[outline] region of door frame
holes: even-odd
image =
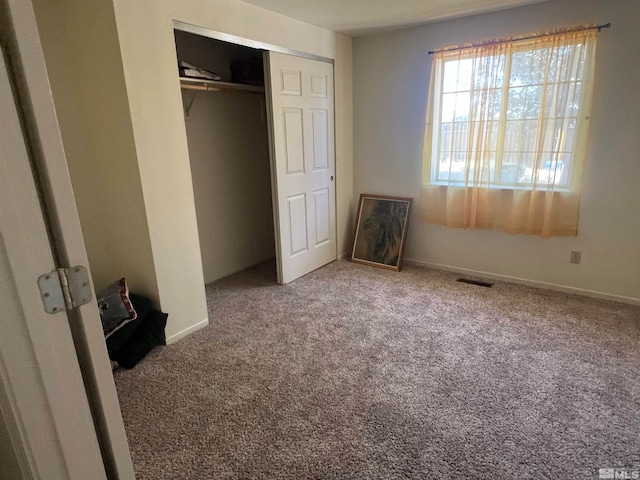
[[[0,68],[0,139],[5,157],[0,165],[0,241],[1,286],[5,313],[0,340],[0,409],[22,478],[87,478],[106,479],[97,437],[83,383],[66,310],[50,317],[44,311],[36,281],[39,276],[54,270],[55,264],[29,152],[30,147],[21,117],[21,105],[17,99],[12,66],[8,53],[3,46]]]
[[[0,19],[3,36],[11,63],[18,97],[17,103],[36,185],[39,191],[40,203],[46,223],[55,268],[79,265],[89,266],[69,173],[39,37],[34,11],[30,0],[0,0]],[[109,479],[133,480],[135,476],[125,431],[96,302],[94,301],[66,313],[84,384],[84,393],[87,397],[94,428],[97,434],[102,462]],[[68,419],[54,415],[52,420],[59,431],[65,432],[64,424]],[[8,371],[9,380],[19,380],[19,371]],[[45,365],[36,365],[41,378],[47,373]],[[35,444],[26,441],[24,448],[34,453]],[[45,320],[58,322],[62,319],[49,317]],[[34,308],[42,310],[42,305],[35,304]],[[28,281],[36,282],[37,276]]]
[[[229,43],[252,48],[269,52],[275,52],[327,63],[333,64],[333,76],[332,80],[335,89],[335,59],[287,48],[218,31],[181,21],[173,20],[173,29]],[[272,200],[274,231],[277,277],[277,283],[283,284],[283,276],[280,246],[280,220],[278,204],[277,185],[273,131],[271,123],[268,129]],[[335,140],[336,136],[335,127],[336,122],[334,117],[333,128],[333,136],[334,140],[333,149],[335,185],[335,192],[334,213],[336,237],[336,260],[337,258],[337,245],[338,193],[337,154]],[[271,103],[268,97],[266,81],[268,77],[268,63],[266,55],[263,55],[263,63],[265,71],[265,96],[267,111],[267,115],[271,115]],[[335,92],[333,98],[333,111],[335,117],[336,105],[335,106]]]
[[[257,49],[277,52],[324,62],[333,64],[335,67],[335,59],[292,49],[281,47],[273,44],[252,40],[247,38],[213,30],[207,28],[173,19],[173,25],[174,29],[230,43]]]

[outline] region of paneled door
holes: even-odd
[[[270,141],[278,274],[278,283],[288,283],[336,259],[336,248],[334,108],[333,64],[274,52],[266,52],[266,63],[270,129]]]

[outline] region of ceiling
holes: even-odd
[[[364,35],[386,30],[486,12],[541,2],[550,0],[242,0],[242,1],[312,24],[352,36]]]

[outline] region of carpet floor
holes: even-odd
[[[276,286],[272,265],[261,265],[206,286],[211,325],[174,344],[156,349],[133,370],[114,373],[136,473],[139,480],[186,479],[342,479],[597,479],[599,467],[640,467],[640,307],[498,282],[491,289],[456,282],[456,274],[411,266],[398,273],[338,260],[286,286]]]

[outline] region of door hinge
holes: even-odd
[[[38,284],[43,302],[45,311],[50,314],[54,314],[64,310],[71,310],[87,303],[91,300],[92,294],[87,269],[83,266],[76,266],[68,268],[60,268],[49,273],[42,275],[38,278]]]

